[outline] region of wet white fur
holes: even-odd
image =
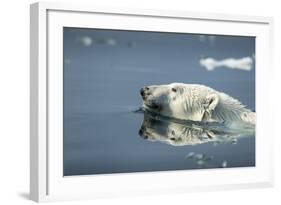
[[[209,87],[203,85],[193,84],[174,83],[166,85],[156,85],[148,86],[149,90],[149,94],[143,104],[145,108],[161,115],[184,120],[201,121],[211,122],[215,121],[238,126],[242,123],[245,123],[255,125],[255,113],[246,108],[240,101],[224,93],[215,90]],[[161,109],[154,109],[149,106],[153,103],[160,105]],[[176,92],[172,91],[176,89]]]

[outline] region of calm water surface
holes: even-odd
[[[64,28],[64,143],[64,176],[112,173],[154,171],[228,167],[242,167],[255,166],[255,136],[252,132],[230,134],[212,129],[174,123],[152,118],[141,112],[133,112],[142,105],[139,89],[144,85],[159,84],[165,84],[173,82],[194,83],[204,84],[218,90],[226,93],[238,99],[250,109],[255,110],[255,67],[250,71],[244,71],[221,68],[213,71],[207,71],[198,64],[201,55],[205,55],[220,59],[231,57],[238,58],[255,54],[255,39],[251,37],[237,37],[217,36],[211,42],[206,35],[205,41],[200,40],[198,35],[169,34],[145,32],[133,32],[87,29]],[[168,139],[169,133],[178,134],[179,129],[184,134],[178,144]],[[210,140],[207,133],[216,135],[220,140]],[[188,133],[192,135],[189,141]],[[85,37],[90,38],[86,42]],[[143,134],[149,130],[149,134]]]

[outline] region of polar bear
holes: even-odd
[[[241,102],[222,92],[217,91],[209,87],[203,85],[195,84],[173,83],[166,85],[157,85],[145,86],[139,90],[143,100],[143,107],[144,109],[160,115],[183,120],[206,122],[216,122],[223,123],[230,126],[241,126],[242,124],[255,125],[255,113],[245,107]]]

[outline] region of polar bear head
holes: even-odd
[[[146,86],[140,89],[140,93],[142,97],[143,101],[143,107],[148,110],[158,114],[174,118],[196,121],[201,121],[206,118],[210,118],[210,115],[217,105],[219,100],[218,96],[214,90],[205,86],[198,85],[194,85],[179,83],[174,83],[166,85],[156,85]]]
[[[146,86],[142,88],[141,87],[140,93],[143,99],[143,101],[145,108],[158,113],[161,112],[161,113],[167,111],[172,108],[172,104],[174,104],[179,103],[181,96],[182,91],[183,91],[181,86],[174,85],[170,84],[171,85],[156,85]]]

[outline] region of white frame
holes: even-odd
[[[270,105],[267,95],[270,84],[271,72],[273,68],[271,64],[272,60],[273,19],[268,17],[244,16],[176,11],[163,11],[116,8],[98,8],[93,5],[62,3],[44,3],[31,4],[30,26],[31,79],[30,88],[31,93],[30,102],[30,114],[31,118],[30,137],[30,198],[35,201],[45,201],[117,196],[158,193],[167,193],[193,191],[215,190],[239,188],[262,187],[272,186],[273,182],[273,134],[270,128],[271,115],[265,108]],[[66,26],[92,27],[93,21],[96,27],[107,28],[141,29],[148,30],[166,31],[170,29],[177,30],[182,24],[191,25],[194,21],[202,25],[209,24],[216,28],[215,34],[249,35],[257,37],[256,65],[257,69],[256,75],[257,109],[257,139],[256,152],[257,164],[256,168],[233,168],[218,170],[170,171],[165,172],[120,174],[76,177],[64,177],[60,175],[61,169],[61,161],[54,158],[62,149],[60,138],[53,140],[52,135],[61,135],[61,128],[53,124],[61,124],[57,119],[61,119],[61,93],[62,72],[52,70],[52,67],[62,67],[62,44],[61,27]],[[200,28],[200,26],[191,26],[195,33],[205,33],[212,32],[213,28]],[[112,24],[112,17],[129,20],[127,25]],[[101,19],[101,24],[94,22],[91,16]],[[234,33],[233,29],[227,29],[230,25],[239,28]],[[142,20],[143,25],[139,24],[135,27],[134,21]],[[154,23],[150,24],[143,18],[153,19]],[[225,26],[224,30],[217,29],[222,22]],[[181,28],[177,31],[186,32],[190,31]],[[151,183],[149,187],[145,183],[148,179]],[[73,21],[66,20],[67,15]],[[187,179],[189,183],[184,184]],[[133,183],[137,185],[133,188]],[[260,136],[266,136],[266,139]]]

